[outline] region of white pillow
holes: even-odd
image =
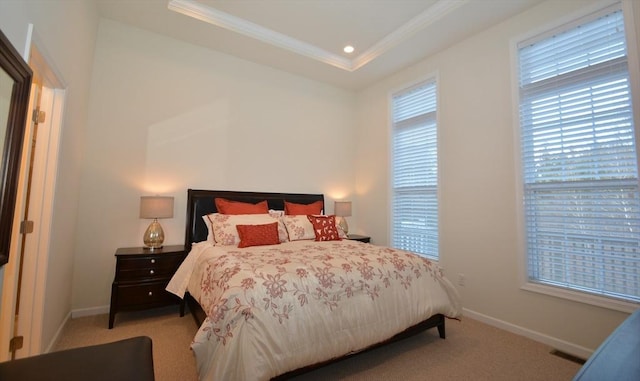
[[[307,215],[285,215],[281,218],[287,230],[289,241],[304,240],[315,240],[315,235],[313,226],[307,217]],[[347,236],[339,225],[336,224],[340,238],[347,238]]]
[[[226,215],[224,214],[214,213],[207,216],[210,221],[216,246],[237,246],[241,242],[235,225],[261,225],[276,222],[278,222],[278,233],[280,242],[287,242],[287,232],[281,220],[269,214]]]
[[[207,228],[207,238],[206,242],[210,243],[215,245],[215,240],[210,219],[209,219],[208,215],[203,215],[202,218]]]
[[[284,210],[275,210],[271,209],[267,212],[273,217],[274,217],[278,218],[284,216],[285,214]]]
[[[315,240],[315,235],[312,223],[308,219],[306,215],[285,215],[281,218],[287,230],[289,241],[304,240]]]

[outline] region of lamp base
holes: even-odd
[[[143,237],[143,241],[146,249],[154,250],[162,248],[164,240],[164,231],[156,218],[153,221],[146,230]]]
[[[345,234],[348,234],[348,225],[345,217],[340,217],[340,220],[338,224],[340,228],[344,231]]]

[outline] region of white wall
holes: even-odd
[[[61,139],[60,156],[56,185],[51,237],[49,268],[47,272],[44,313],[45,319],[42,329],[42,343],[46,346],[55,336],[71,309],[73,262],[77,205],[79,190],[80,167],[82,160],[84,137],[87,116],[91,68],[93,60],[93,49],[98,23],[97,12],[93,3],[85,1],[66,1],[62,2],[40,1],[14,1],[0,1],[0,27],[20,53],[24,53],[27,43],[28,25],[33,23],[33,42],[37,44],[40,51],[46,53],[51,65],[61,76],[67,88],[67,100]]]
[[[354,198],[354,215],[349,221],[353,231],[371,235],[375,243],[388,244],[388,96],[390,92],[434,73],[439,73],[442,208],[441,255],[447,274],[465,273],[468,285],[460,290],[467,309],[588,348],[595,348],[627,314],[623,314],[519,290],[516,216],[514,131],[510,76],[509,40],[594,1],[580,0],[550,1],[398,73],[355,96],[338,89],[105,20],[101,22],[93,61],[97,22],[92,2],[0,1],[0,27],[21,52],[25,45],[28,22],[35,24],[36,39],[49,55],[68,87],[56,196],[51,257],[47,280],[45,343],[51,339],[70,309],[104,308],[108,303],[117,246],[138,246],[147,223],[138,219],[139,196],[157,193],[176,196],[175,219],[163,220],[168,243],[183,243],[186,188],[280,191],[325,192],[332,209],[331,198]]]
[[[464,307],[506,326],[511,325],[535,332],[539,338],[546,335],[575,349],[594,349],[628,314],[520,290],[519,274],[521,270],[516,191],[516,164],[514,108],[512,94],[510,44],[511,39],[542,27],[593,3],[589,1],[550,0],[522,14],[472,37],[361,92],[358,97],[358,149],[356,157],[357,191],[361,211],[357,215],[361,229],[371,235],[376,243],[387,244],[389,227],[389,127],[388,98],[390,93],[432,74],[438,74],[439,98],[440,213],[441,264],[454,283],[459,273],[466,274],[466,287],[457,286],[462,296]]]
[[[93,75],[85,158],[83,165],[75,258],[73,309],[78,310],[108,306],[115,265],[114,251],[119,247],[142,246],[142,234],[150,221],[138,219],[140,195],[175,195],[174,219],[162,220],[167,244],[184,243],[187,188],[206,189],[326,193],[327,209],[333,209],[332,198],[345,197],[353,193],[354,95],[349,92],[111,21],[102,18],[98,35]]]

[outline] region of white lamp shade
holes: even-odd
[[[351,216],[352,214],[352,202],[350,201],[335,201],[335,203],[334,212],[336,216],[345,217]]]
[[[164,196],[142,196],[140,200],[140,218],[149,219],[173,218],[174,201],[174,197]]]

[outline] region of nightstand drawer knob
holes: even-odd
[[[149,274],[150,273],[152,275],[155,273],[154,270],[150,270]]]
[[[151,291],[149,291],[148,296],[152,296],[153,294],[153,292]]]
[[[154,264],[155,264],[156,260],[155,262],[155,259],[151,259],[151,263]]]

